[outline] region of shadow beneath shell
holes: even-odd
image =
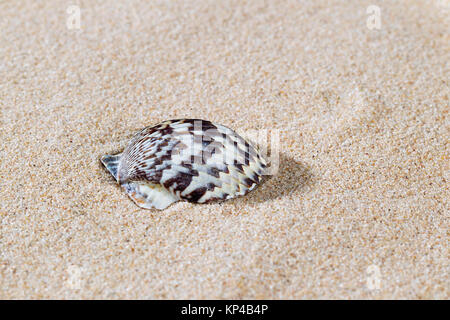
[[[300,194],[313,185],[314,181],[314,177],[309,168],[304,164],[288,156],[281,154],[280,156],[278,169],[275,174],[265,177],[260,185],[254,190],[245,196],[230,201],[237,203],[241,201],[247,201],[250,203],[262,203],[286,197],[295,194]]]

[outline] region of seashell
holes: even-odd
[[[174,202],[182,200],[195,203],[205,203],[217,200],[224,200],[244,195],[256,187],[261,180],[267,166],[265,159],[249,142],[227,127],[204,120],[196,119],[176,119],[162,122],[154,126],[146,127],[135,135],[122,153],[114,155],[105,155],[100,160],[129,196],[139,207],[148,208],[164,209]]]

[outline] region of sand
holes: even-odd
[[[449,115],[450,7],[448,1],[133,1],[17,1],[0,2],[0,298],[205,299],[311,299],[315,298],[348,299],[449,299]],[[120,189],[99,161],[101,155],[121,150],[135,131],[163,120],[183,117],[208,119],[242,132],[267,129],[280,132],[280,172],[248,196],[227,202],[202,205],[179,202],[162,212],[139,209]],[[380,27],[371,20],[370,4],[380,7]],[[71,5],[80,6],[80,30],[75,21],[76,11]]]

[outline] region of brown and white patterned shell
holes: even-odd
[[[102,162],[137,205],[144,208],[151,208],[164,209],[172,203],[181,200],[198,203],[204,203],[216,200],[226,200],[237,196],[244,195],[254,188],[261,180],[266,167],[266,161],[253,146],[232,130],[222,125],[214,124],[209,121],[197,119],[180,119],[164,121],[154,126],[144,128],[134,136],[122,154],[102,156]]]

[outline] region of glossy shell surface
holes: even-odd
[[[101,161],[137,205],[143,208],[164,209],[174,202],[182,200],[197,203],[204,203],[217,200],[224,200],[243,195],[254,189],[261,180],[267,165],[265,159],[249,142],[227,127],[204,120],[196,119],[179,119],[165,121],[153,126],[145,128],[136,134],[122,153],[115,155],[107,155],[102,157]]]

